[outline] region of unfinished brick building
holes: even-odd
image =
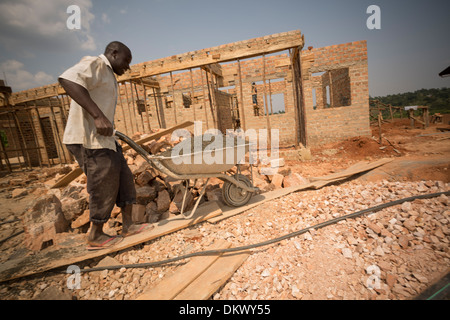
[[[303,50],[304,39],[300,31],[291,31],[182,54],[133,65],[130,72],[118,78],[120,92],[116,113],[115,125],[116,129],[130,136],[137,132],[144,133],[153,129],[167,128],[187,120],[202,121],[204,131],[215,127],[225,133],[227,129],[279,129],[280,146],[312,146],[355,136],[370,135],[367,54],[366,41],[361,41],[314,49]],[[15,93],[6,93],[0,115],[0,131],[4,137],[1,150],[2,164],[9,165],[8,158],[17,158],[21,166],[50,165],[54,163],[68,163],[74,161],[62,143],[62,136],[70,104],[70,100],[58,83]]]

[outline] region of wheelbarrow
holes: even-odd
[[[237,207],[243,206],[251,199],[252,195],[260,192],[259,188],[253,186],[253,182],[246,176],[240,173],[240,163],[245,155],[249,150],[251,144],[247,142],[236,144],[231,147],[218,148],[207,151],[203,144],[201,151],[190,150],[191,152],[176,155],[172,155],[169,150],[156,155],[151,155],[144,149],[127,136],[119,131],[115,131],[115,134],[118,138],[126,143],[148,162],[153,168],[170,177],[176,180],[184,180],[186,184],[181,209],[181,214],[187,219],[193,216],[204,193],[210,178],[214,177],[224,181],[222,188],[222,197],[225,203],[230,206]],[[194,180],[194,187],[198,179],[206,179],[207,179],[200,192],[197,200],[189,215],[184,214],[184,210],[186,197],[190,184],[190,180]],[[215,159],[223,159],[218,163],[207,163],[204,156],[200,155],[201,163],[198,162],[199,151],[200,153],[210,152],[214,155]],[[232,175],[227,172],[235,166],[237,167],[236,174]],[[192,144],[189,138],[178,144]],[[231,162],[227,156],[231,150],[233,157]],[[203,136],[196,136],[201,139]]]

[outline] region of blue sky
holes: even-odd
[[[367,39],[369,66],[369,89],[371,97],[417,90],[423,88],[449,87],[450,78],[439,78],[438,73],[450,65],[450,18],[450,0],[413,1],[399,0],[394,1],[376,0],[318,0],[314,1],[284,0],[208,0],[133,0],[125,1],[109,0],[2,0],[0,4],[0,79],[5,78],[14,92],[56,82],[57,77],[67,68],[79,61],[82,56],[102,54],[106,44],[113,40],[119,40],[127,44],[133,52],[133,64],[219,45],[292,30],[301,30],[305,37],[305,46],[319,47]],[[381,8],[381,30],[369,30],[365,24],[370,15],[366,11],[368,6],[374,4]],[[78,5],[81,10],[81,30],[68,30],[66,23],[70,15],[67,11],[69,5]]]

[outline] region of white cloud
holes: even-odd
[[[54,77],[42,71],[33,74],[26,70],[25,71],[25,66],[23,63],[16,60],[8,60],[0,64],[0,69],[6,76],[7,84],[11,87],[14,92],[28,89],[53,83],[55,81]]]
[[[102,20],[104,24],[110,23],[110,19],[108,15],[105,13],[103,13],[101,17]]]
[[[92,0],[77,0],[76,5],[80,6],[81,29],[77,30],[69,30],[66,23],[71,14],[67,13],[67,8],[75,2],[72,0],[3,0],[0,4],[0,30],[2,30],[0,37],[1,42],[10,50],[14,50],[26,43],[28,48],[44,48],[53,49],[62,48],[71,49],[79,47],[86,49],[95,49],[95,42],[91,33],[91,25],[95,17],[91,11],[92,7]]]
[[[91,35],[86,35],[86,40],[81,44],[81,48],[85,50],[94,50],[96,49],[96,45],[94,39]]]

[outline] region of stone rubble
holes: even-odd
[[[415,200],[398,205],[319,229],[312,229],[300,236],[290,238],[274,244],[253,249],[249,257],[222,288],[212,295],[212,299],[222,300],[319,299],[386,299],[401,300],[415,297],[435,281],[448,272],[450,265],[449,241],[450,237],[450,212],[448,196],[442,195],[436,198]],[[385,180],[377,182],[363,182],[356,180],[315,190],[298,192],[270,201],[215,224],[204,222],[120,252],[111,254],[104,258],[87,261],[77,264],[81,269],[99,265],[126,264],[156,261],[206,249],[214,240],[225,239],[234,247],[252,244],[281,236],[341,216],[387,202],[420,194],[449,191],[450,185],[439,181],[393,182]],[[49,295],[48,288],[55,288],[72,298],[83,300],[103,299],[120,300],[134,299],[145,290],[157,284],[163,279],[177,271],[186,261],[181,261],[153,268],[120,269],[81,274],[80,289],[70,290],[66,287],[69,275],[49,271],[43,274],[0,284],[0,299],[38,299]],[[158,202],[152,210],[158,211]]]
[[[45,182],[46,188],[42,188],[35,202],[39,203],[48,202],[48,208],[37,208],[32,204],[22,218],[25,229],[25,243],[28,250],[39,251],[51,245],[58,245],[65,237],[59,233],[72,233],[79,234],[89,232],[89,196],[86,189],[86,177],[82,175],[63,189],[49,189],[57,180],[77,165],[68,165],[54,170],[55,178]],[[132,220],[137,223],[154,223],[189,210],[193,207],[195,202],[206,179],[198,179],[196,183],[187,193],[183,208],[183,200],[186,188],[182,181],[174,181],[169,177],[151,167],[149,163],[132,148],[125,152],[125,158],[135,178],[136,196],[137,203],[132,206]],[[294,173],[286,166],[283,157],[271,160],[265,159],[252,169],[255,186],[259,187],[263,192],[310,182],[297,173]],[[141,146],[151,154],[168,153],[179,141],[171,141],[168,134],[157,141],[153,140]],[[201,200],[200,204],[205,201],[220,201],[222,181],[216,178],[211,178],[207,186],[205,195]],[[119,207],[114,207],[112,216],[106,227],[108,233],[113,235],[121,233],[122,219]],[[19,186],[11,191],[11,198],[23,197],[29,193],[25,182],[18,179],[11,179],[9,184]],[[251,174],[249,165],[243,165],[241,170],[247,177]],[[53,197],[58,204],[55,210],[47,197]],[[135,141],[146,136],[137,134],[132,137]],[[269,175],[264,173],[265,168],[271,170]],[[48,212],[58,210],[53,213],[54,219]],[[40,185],[34,185],[34,191],[38,189]],[[231,174],[235,173],[237,169],[231,169]]]

